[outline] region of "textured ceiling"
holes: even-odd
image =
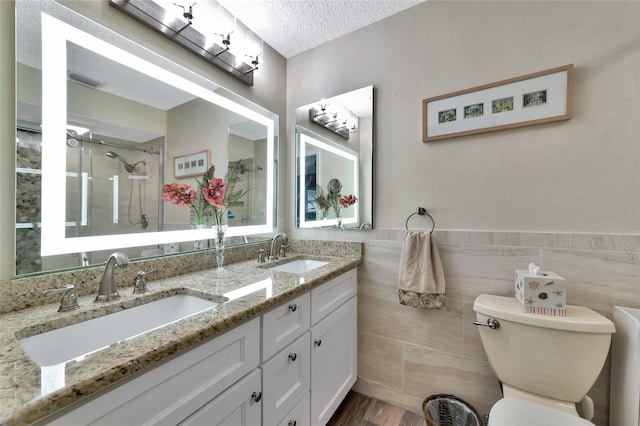
[[[232,13],[240,21],[282,55],[288,58],[383,19],[426,0],[217,0],[220,4]]]

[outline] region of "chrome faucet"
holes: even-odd
[[[95,299],[95,302],[105,302],[118,299],[120,297],[116,287],[115,276],[115,271],[116,267],[121,267],[123,268],[128,266],[129,260],[126,254],[121,252],[116,252],[110,255],[105,265],[105,268],[102,276],[98,293]]]
[[[273,238],[271,243],[270,252],[268,258],[268,260],[277,260],[278,258],[277,252],[276,249],[277,241],[280,237],[285,245],[288,241],[288,237],[286,233],[277,233]]]

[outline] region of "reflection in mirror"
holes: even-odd
[[[299,211],[299,224],[301,228],[324,226],[346,227],[358,224],[359,210],[355,207],[351,208],[350,199],[356,204],[360,196],[358,183],[359,171],[359,161],[357,153],[336,145],[318,135],[313,134],[303,128],[297,127],[299,154],[299,169],[305,172],[299,174],[298,186],[303,189],[298,191]]]
[[[371,229],[373,222],[372,198],[373,190],[373,85],[348,93],[300,107],[296,109],[296,151],[297,155],[296,204],[297,226],[301,228],[326,227],[357,229]]]
[[[194,230],[192,210],[164,202],[161,198],[163,183],[178,182],[197,188],[203,174],[176,172],[174,160],[198,152],[208,152],[217,177],[223,178],[231,167],[239,170],[236,190],[241,188],[248,193],[229,207],[223,221],[229,224],[228,237],[272,233],[275,215],[274,170],[276,147],[277,116],[235,95],[52,1],[16,1],[17,78],[16,189],[16,275],[100,263],[115,249],[125,251],[131,259],[194,249],[194,242],[213,237],[213,229]],[[210,164],[202,164],[205,171]]]

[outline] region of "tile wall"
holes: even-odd
[[[363,250],[363,262],[359,268],[358,320],[359,358],[357,391],[420,413],[422,402],[427,396],[438,393],[455,394],[472,404],[481,414],[487,413],[494,402],[501,397],[498,382],[487,361],[476,327],[472,323],[476,316],[472,308],[474,298],[481,293],[513,296],[514,269],[524,269],[531,261],[563,276],[568,280],[568,303],[587,306],[611,318],[613,304],[640,308],[640,235],[600,235],[545,233],[438,231],[433,234],[438,244],[446,276],[447,308],[441,311],[422,310],[399,305],[397,297],[397,277],[404,230],[375,230],[367,235]],[[595,423],[600,426],[608,425],[609,372],[609,361],[589,394],[596,404]]]
[[[397,277],[404,230],[376,229],[372,231],[318,230],[302,233],[298,230],[291,232],[290,251],[340,256],[361,249],[348,241],[363,241],[362,262],[359,268],[358,332],[359,348],[357,391],[417,412],[421,412],[421,403],[427,396],[438,393],[452,393],[468,401],[481,413],[487,413],[500,394],[498,383],[486,359],[476,327],[472,323],[475,317],[472,307],[474,298],[483,293],[511,296],[513,292],[514,270],[525,268],[530,261],[565,277],[568,282],[568,302],[589,307],[610,318],[613,305],[640,308],[640,235],[621,235],[497,232],[435,231],[434,236],[438,244],[446,276],[447,306],[446,310],[422,310],[399,305],[397,297]],[[81,295],[93,292],[102,268],[90,268],[84,270],[3,281],[0,287],[0,311],[5,312],[49,302],[40,296],[46,288],[61,286],[68,281],[75,283]],[[162,268],[158,278],[200,269],[213,263],[210,251],[144,261],[134,267],[122,270],[124,282],[130,282],[139,266],[145,269]],[[590,393],[596,404],[595,423],[600,426],[608,425],[609,367],[608,361]],[[228,263],[253,258],[257,249],[254,245],[227,250]]]

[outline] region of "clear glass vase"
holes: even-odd
[[[206,239],[202,239],[204,240],[194,240],[194,246],[195,250],[201,250],[205,248],[206,248]],[[193,225],[194,229],[201,230],[206,228],[206,224],[195,224]]]
[[[214,243],[215,253],[217,265],[216,272],[220,273],[224,271],[224,261],[225,239],[225,234],[227,229],[227,225],[214,225],[213,227],[215,230]]]

